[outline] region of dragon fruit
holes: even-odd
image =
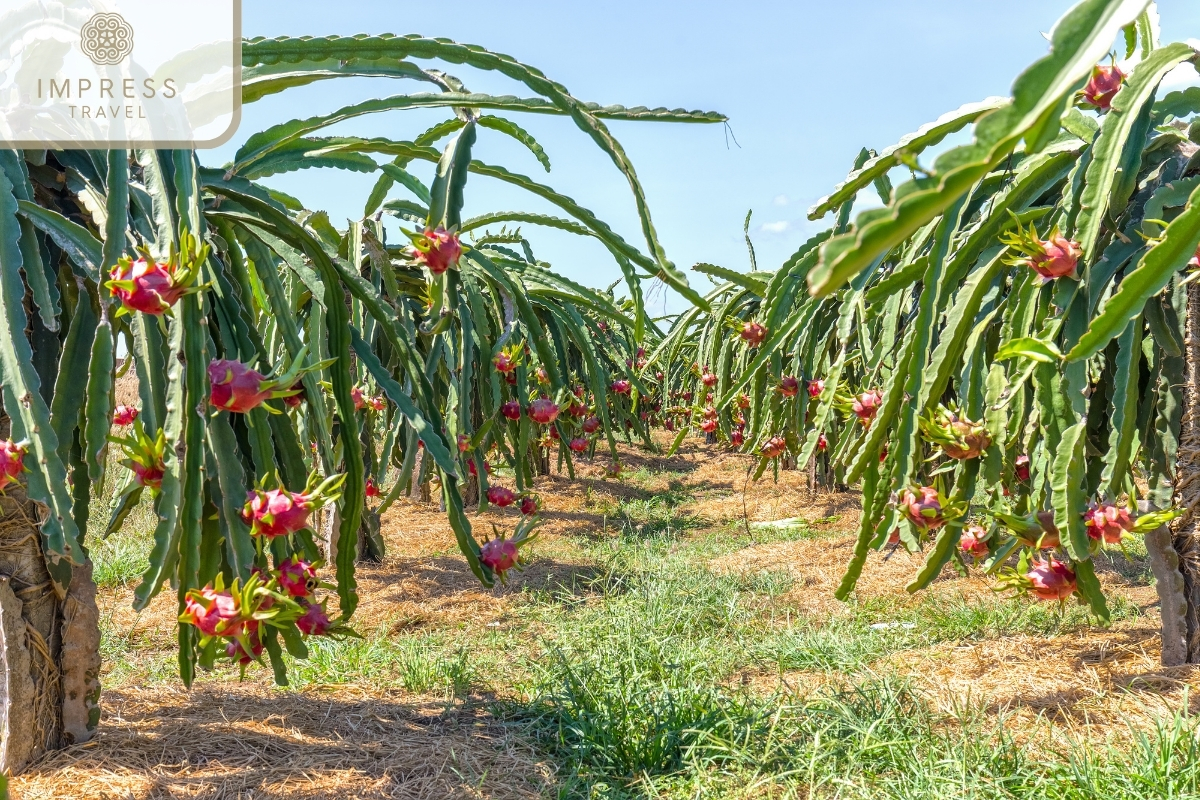
[[[1082,252],[1079,243],[1062,236],[1053,230],[1048,239],[1039,241],[1040,252],[1031,253],[1026,263],[1042,278],[1044,282],[1063,277],[1075,277],[1078,260]]]
[[[376,498],[382,496],[382,492],[372,477],[368,477],[365,482],[364,493],[366,498]]]
[[[701,380],[703,385],[710,388],[716,386],[718,379],[717,375],[708,370],[707,365],[701,376]]]
[[[1109,544],[1118,544],[1123,534],[1133,529],[1134,523],[1128,510],[1112,504],[1104,503],[1100,504],[1090,503],[1087,511],[1083,514],[1087,528],[1087,533],[1090,538],[1103,541]]]
[[[242,510],[241,515],[244,521],[251,526],[251,535],[263,536],[269,539],[294,533],[307,527],[309,514],[314,505],[310,497],[302,493],[292,493],[283,488],[268,491],[256,490],[247,493],[247,501]]]
[[[238,665],[245,666],[259,659],[264,651],[264,646],[256,635],[249,638],[250,649],[248,653],[243,644],[243,639],[231,639],[226,646],[226,656]]]
[[[1030,479],[1030,457],[1027,455],[1022,455],[1017,457],[1014,464],[1014,474],[1017,480],[1021,482],[1028,482]]]
[[[481,547],[480,561],[495,573],[500,576],[520,563],[519,545],[511,540],[499,538],[487,542]]]
[[[121,448],[126,457],[119,462],[134,473],[136,483],[156,494],[159,490],[166,470],[165,463],[166,442],[164,432],[159,430],[155,439],[151,439],[144,430],[140,422],[134,425],[133,436],[123,439],[113,439]],[[0,448],[0,461],[3,461],[3,450]]]
[[[372,409],[378,412],[384,411],[388,405],[386,399],[383,395],[379,395],[370,398],[367,402]]]
[[[244,635],[248,622],[255,622],[243,615],[238,600],[233,594],[207,586],[201,589],[189,592],[185,598],[184,610],[178,619],[181,623],[193,624],[204,636],[227,636],[236,637]]]
[[[731,444],[737,447],[743,446],[745,442],[745,436],[743,430],[739,429],[735,429],[732,433],[730,438]]]
[[[737,398],[736,403],[738,408],[743,409],[748,409],[751,403],[751,399],[748,394],[742,393]]]
[[[17,479],[20,474],[25,471],[24,459],[28,452],[27,447],[18,445],[10,439],[8,440],[0,441],[0,490]],[[158,479],[161,481],[161,474]]]
[[[304,401],[306,397],[302,381],[297,381],[289,390],[294,393],[284,396],[282,399],[285,405],[291,408],[298,408]]]
[[[268,380],[262,375],[242,362],[226,359],[212,360],[207,369],[211,385],[210,401],[216,408],[235,413],[246,413],[256,408],[267,400],[290,395],[292,390],[280,390],[277,382]]]
[[[544,398],[534,399],[530,405],[528,413],[531,419],[535,422],[542,425],[548,425],[554,422],[559,413],[559,406],[551,400]]]
[[[462,248],[457,233],[448,232],[444,227],[440,226],[435,229],[426,229],[423,234],[409,234],[414,244],[412,256],[416,262],[426,266],[433,275],[441,275],[451,268],[457,268],[462,252]]]
[[[470,437],[464,434],[459,434],[457,437],[457,444],[459,452],[467,452],[470,448]]]
[[[1108,66],[1099,65],[1095,66],[1089,79],[1081,93],[1083,102],[1102,110],[1108,110],[1114,97],[1121,87],[1126,76],[1115,64]]]
[[[760,346],[766,338],[768,334],[768,329],[755,321],[748,321],[742,327],[740,334],[741,338],[752,348]]]
[[[611,384],[611,390],[617,394],[630,394],[632,387],[630,380],[618,379]]]
[[[717,429],[719,425],[718,421],[715,419],[705,419],[700,424],[700,429],[706,433],[714,433]]]
[[[582,424],[582,430],[588,434],[594,434],[601,428],[602,423],[599,417],[593,415],[584,420]]]
[[[987,530],[979,525],[971,525],[962,532],[959,545],[964,555],[970,555],[978,559],[986,557],[989,551],[985,540],[988,534]]]
[[[586,451],[588,447],[588,440],[581,437],[576,437],[569,441],[568,446],[570,450],[576,453],[582,453]]]
[[[332,624],[323,604],[309,602],[305,607],[304,614],[296,620],[296,625],[300,632],[307,636],[323,636],[328,632]]]
[[[513,421],[518,421],[521,416],[521,406],[519,402],[515,400],[510,400],[501,405],[501,414],[506,418]]]
[[[516,359],[506,351],[500,351],[493,360],[494,367],[499,372],[505,374],[512,372],[516,366]]]
[[[828,450],[828,441],[824,433],[819,435],[817,442],[817,449],[822,452]]]
[[[296,598],[307,597],[313,593],[318,584],[316,567],[311,563],[301,559],[296,555],[279,566],[277,578],[279,586],[289,595]]]
[[[1076,575],[1067,564],[1051,557],[1045,561],[1034,561],[1024,576],[1028,582],[1028,590],[1040,600],[1064,600],[1076,590]]]
[[[957,460],[966,460],[978,458],[991,443],[991,438],[985,427],[980,423],[958,416],[955,410],[939,406],[936,414],[929,418],[920,418],[920,425],[927,438],[940,446],[948,457]]]
[[[770,459],[778,458],[787,450],[787,442],[782,436],[775,436],[767,440],[761,447],[761,453],[763,457]]]
[[[137,407],[121,404],[116,407],[113,418],[113,424],[117,426],[124,427],[132,424],[138,417],[140,412]]]
[[[820,396],[824,390],[825,384],[824,379],[815,379],[807,382],[807,390],[809,397],[814,399]]]
[[[516,494],[507,488],[499,486],[492,486],[488,488],[486,495],[489,502],[501,508],[507,507],[513,504],[516,500]]]
[[[880,390],[872,389],[861,394],[853,401],[852,410],[864,426],[868,426],[877,414],[882,404],[883,399]]]
[[[180,298],[189,292],[194,274],[189,270],[178,268],[174,261],[164,263],[144,256],[135,260],[123,256],[110,271],[110,280],[105,283],[106,288],[120,301],[124,310],[140,312],[151,315],[160,315],[165,313],[178,302]]]
[[[931,531],[941,527],[946,522],[942,515],[943,510],[938,491],[934,487],[924,486],[914,490],[906,489],[900,494],[898,506],[901,511],[912,524],[923,532]]]
[[[783,397],[794,397],[798,394],[799,388],[799,380],[794,376],[785,376],[781,378],[778,388],[778,390]]]
[[[350,392],[354,410],[363,410],[366,406],[366,396],[362,387],[356,385],[352,387]]]
[[[527,495],[521,499],[519,506],[520,511],[523,515],[530,516],[538,513],[539,507],[539,503],[535,497]]]

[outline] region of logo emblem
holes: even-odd
[[[131,54],[133,47],[134,31],[121,15],[114,13],[97,13],[81,28],[81,45],[84,52],[96,65],[101,66],[118,64]]]

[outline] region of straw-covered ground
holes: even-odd
[[[629,450],[623,479],[605,479],[600,465],[583,465],[575,479],[554,475],[537,485],[548,518],[524,571],[493,591],[479,587],[456,550],[452,535],[436,507],[402,501],[385,515],[386,562],[360,568],[361,605],[353,622],[363,639],[319,643],[307,662],[292,665],[290,688],[275,688],[266,668],[253,668],[242,683],[228,668],[206,676],[189,692],[174,678],[171,592],[139,616],[129,598],[145,557],[147,520],[139,516],[94,550],[101,593],[106,678],[102,729],[93,741],[48,756],[13,781],[16,798],[45,798],[1028,797],[1187,797],[1200,792],[1200,749],[1191,719],[1196,671],[1159,667],[1155,595],[1137,543],[1103,563],[1102,580],[1115,600],[1112,626],[1096,627],[1081,609],[998,596],[987,581],[948,569],[927,592],[914,596],[904,591],[921,560],[900,550],[873,554],[851,604],[831,597],[853,546],[857,496],[805,492],[801,472],[748,484],[749,459],[693,442],[669,459]],[[474,519],[479,531],[511,527],[513,514],[495,511]]]

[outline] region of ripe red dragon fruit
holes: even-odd
[[[1017,457],[1014,464],[1014,474],[1017,480],[1023,482],[1028,482],[1030,479],[1030,457],[1027,455],[1022,455]]]
[[[707,366],[701,376],[702,383],[706,386],[710,388],[715,386],[718,381],[718,376],[711,372],[709,372]]]
[[[249,639],[250,651],[246,651],[241,639],[231,639],[226,646],[226,656],[239,665],[246,666],[259,659],[264,651],[264,646],[256,635]]]
[[[685,391],[682,395],[683,400],[687,403],[691,403],[694,397],[694,393],[690,391]]]
[[[1088,535],[1092,539],[1102,540],[1109,544],[1118,544],[1124,532],[1134,529],[1134,522],[1127,509],[1108,503],[1090,503],[1087,511],[1083,514]]]
[[[17,479],[24,470],[24,459],[27,453],[27,447],[18,445],[10,439],[8,440],[0,441],[0,490]],[[161,481],[161,474],[158,479]]]
[[[986,557],[989,551],[986,541],[988,531],[980,525],[971,525],[962,532],[960,539],[960,548],[964,555],[970,555],[978,559]]]
[[[602,423],[599,417],[593,415],[584,420],[582,424],[582,430],[587,434],[593,434],[600,430]]]
[[[301,559],[297,556],[294,556],[279,567],[277,577],[278,585],[289,595],[293,597],[306,597],[312,594],[318,586],[317,571],[315,566],[311,563]]]
[[[745,439],[744,432],[740,429],[735,429],[731,435],[730,440],[732,445],[736,447],[740,447],[744,445]]]
[[[787,450],[787,442],[782,436],[775,436],[767,440],[761,447],[761,453],[763,457],[770,459],[778,458]]]
[[[414,244],[412,255],[415,261],[425,266],[435,275],[440,275],[452,267],[457,267],[462,253],[462,248],[457,233],[448,232],[444,227],[440,226],[435,229],[426,229],[422,235],[409,234]]]
[[[815,399],[815,398],[819,397],[824,390],[825,382],[823,379],[815,379],[807,382],[807,391],[810,397]]]
[[[1081,93],[1081,99],[1086,103],[1098,109],[1108,110],[1114,97],[1122,85],[1126,76],[1115,64],[1110,66],[1096,65],[1093,70],[1088,82]]]
[[[747,409],[750,407],[751,399],[747,394],[743,393],[738,396],[736,401],[737,407],[741,409]]]
[[[630,394],[632,387],[630,380],[618,379],[611,384],[611,389],[614,393],[621,394]]]
[[[741,338],[752,348],[760,346],[766,338],[768,334],[768,329],[754,321],[750,321],[743,324],[740,334]]]
[[[376,498],[382,496],[382,492],[372,477],[368,477],[365,482],[364,493],[366,498]]]
[[[130,425],[138,418],[140,412],[137,407],[121,404],[116,407],[113,418],[113,424],[122,427]]]
[[[794,376],[785,376],[781,378],[778,388],[778,390],[783,397],[794,397],[798,394],[799,388],[799,380]]]
[[[457,445],[460,452],[467,452],[470,448],[470,437],[464,434],[459,434],[457,438]]]
[[[549,425],[555,421],[559,413],[559,406],[551,400],[547,398],[540,398],[535,400],[530,404],[528,413],[531,419],[538,424]]]
[[[350,392],[353,404],[355,410],[363,410],[366,406],[366,396],[362,388],[362,387],[356,385],[352,387]]]
[[[134,426],[133,435],[129,438],[112,440],[120,445],[125,457],[119,462],[134,473],[136,483],[155,494],[159,491],[165,472],[165,462],[166,442],[164,433],[160,430],[155,439],[151,439],[139,423]],[[3,463],[3,443],[0,443],[0,467]],[[1,488],[5,481],[0,480]]]
[[[105,284],[114,297],[118,298],[124,309],[152,315],[160,315],[168,311],[187,292],[192,275],[186,270],[180,270],[172,263],[163,263],[144,257],[134,260],[124,256],[110,271],[110,280]]]
[[[828,441],[824,433],[819,435],[817,442],[817,449],[820,451],[826,451],[828,448]]]
[[[383,395],[379,395],[370,398],[367,402],[373,410],[380,412],[385,410],[387,405],[386,399]]]
[[[256,490],[247,493],[247,501],[242,510],[241,515],[244,521],[251,526],[251,534],[263,536],[269,539],[294,533],[307,527],[309,514],[313,507],[311,499],[303,493],[292,493],[283,488],[268,491]]]
[[[705,419],[700,424],[700,429],[706,433],[714,433],[717,429],[719,424],[717,419]]]
[[[883,400],[881,392],[875,388],[859,395],[852,404],[853,413],[857,416],[862,424],[869,425],[878,412]]]
[[[240,636],[245,631],[247,620],[242,614],[237,597],[228,592],[217,591],[209,585],[201,589],[190,591],[185,599],[185,608],[178,621],[194,625],[204,636]]]
[[[283,397],[282,399],[285,405],[292,408],[298,408],[304,401],[306,396],[302,381],[298,381],[288,390],[295,393]]]
[[[208,372],[211,385],[210,400],[215,407],[234,413],[246,413],[261,405],[265,401],[290,392],[277,392],[275,384],[247,365],[235,360],[221,359],[211,361]]]
[[[311,602],[306,605],[304,614],[296,620],[296,625],[302,634],[309,636],[322,636],[327,633],[332,623],[323,605]]]
[[[519,402],[515,400],[511,400],[504,403],[501,407],[501,414],[508,419],[514,421],[518,421],[521,416],[521,407]]]
[[[1024,577],[1027,578],[1029,591],[1040,600],[1064,600],[1076,590],[1076,575],[1067,564],[1052,557],[1045,561],[1033,561]]]
[[[1034,252],[1027,259],[1028,266],[1041,276],[1044,282],[1063,277],[1075,277],[1078,260],[1082,251],[1078,242],[1061,236],[1057,231],[1052,231],[1048,240],[1039,240],[1040,252]]]
[[[509,570],[518,565],[520,558],[518,544],[511,540],[499,538],[488,541],[481,547],[480,561],[500,577]]]
[[[922,531],[931,531],[941,527],[946,522],[942,515],[943,510],[937,490],[933,487],[923,486],[914,490],[906,489],[900,494],[899,503],[899,509],[912,524]]]
[[[468,471],[471,476],[478,476],[477,470],[474,459],[470,459],[468,462]],[[490,474],[491,470],[490,465],[486,460],[483,463],[485,474]]]
[[[496,355],[493,361],[496,370],[501,373],[507,374],[513,371],[516,366],[515,358],[506,351],[502,351]]]
[[[706,419],[716,419],[718,415],[717,410],[711,406],[705,407],[702,412],[702,416]]]
[[[664,380],[665,376],[662,371],[657,371],[655,374],[655,378],[660,384]]]
[[[499,486],[492,486],[488,488],[486,495],[489,502],[501,508],[511,506],[516,500],[516,494],[507,488]]]
[[[521,499],[519,506],[520,511],[523,515],[530,516],[538,513],[539,507],[539,503],[535,497],[528,495]]]
[[[586,451],[588,447],[588,440],[581,437],[577,437],[570,440],[568,444],[570,450],[576,453],[582,453]]]

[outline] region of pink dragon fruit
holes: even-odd
[[[512,400],[504,403],[501,407],[501,414],[506,418],[513,421],[518,421],[521,416],[521,407],[519,401]]]
[[[602,423],[599,417],[593,415],[584,420],[582,424],[582,430],[587,434],[594,434],[601,428]]]
[[[785,376],[781,378],[778,388],[777,389],[783,397],[794,397],[798,394],[799,388],[799,380],[794,376]]]
[[[507,507],[513,504],[516,500],[516,494],[507,488],[499,486],[492,486],[488,488],[486,495],[489,502],[501,508]]]
[[[768,439],[761,447],[761,453],[763,457],[770,459],[777,458],[787,451],[787,441],[782,436],[776,436]]]
[[[823,379],[815,379],[807,382],[807,390],[809,397],[814,399],[820,396],[824,390],[825,382]]]
[[[499,373],[507,374],[513,371],[516,366],[516,362],[513,356],[502,350],[493,360],[494,367]]]
[[[380,412],[385,410],[387,406],[387,400],[383,395],[379,395],[370,398],[367,402],[373,410]]]
[[[752,348],[760,346],[766,338],[768,334],[768,329],[755,321],[748,321],[742,327],[740,334],[741,338]]]
[[[883,399],[880,391],[875,388],[859,395],[854,401],[852,405],[853,412],[864,426],[869,426],[877,414],[882,404]]]
[[[0,441],[0,490],[17,479],[20,474],[25,471],[24,459],[28,452],[27,447],[17,445],[10,438],[9,440]]]
[[[718,420],[714,419],[704,419],[700,424],[700,429],[706,433],[714,433],[717,429],[719,425]]]
[[[1021,482],[1028,482],[1030,479],[1030,457],[1027,455],[1022,455],[1017,457],[1014,463],[1014,474],[1017,480]]]
[[[538,366],[536,373],[536,378],[539,384],[547,385],[551,382],[548,373],[544,367]]]
[[[226,656],[238,665],[245,666],[259,659],[264,651],[264,646],[256,635],[249,638],[250,651],[247,652],[241,639],[231,639],[226,646]]]
[[[899,503],[900,510],[913,525],[922,531],[931,531],[941,527],[946,522],[942,515],[943,510],[937,490],[933,487],[923,486],[914,491],[910,489],[906,489],[900,494]]]
[[[582,453],[586,451],[588,447],[588,440],[581,437],[576,437],[569,441],[568,446],[570,450],[576,453]]]
[[[1049,240],[1039,240],[1040,252],[1034,252],[1027,258],[1027,263],[1045,282],[1062,277],[1075,277],[1078,260],[1082,252],[1079,243],[1064,237],[1052,230]]]
[[[960,539],[960,548],[964,555],[970,555],[978,559],[986,557],[989,551],[986,541],[988,531],[980,525],[971,525],[962,532]]]
[[[519,506],[520,511],[523,515],[530,516],[538,513],[539,507],[539,503],[535,497],[528,495],[521,499]]]
[[[219,359],[211,362],[208,368],[208,373],[211,385],[210,401],[215,407],[234,413],[246,413],[261,405],[266,400],[290,394],[292,390],[278,391],[276,383],[267,380],[259,373],[245,364],[235,360]]]
[[[1102,540],[1109,544],[1118,544],[1124,532],[1131,531],[1134,527],[1134,522],[1128,510],[1112,504],[1104,503],[1100,504],[1090,503],[1087,511],[1083,514],[1088,535],[1092,539]]]
[[[611,384],[611,390],[617,394],[630,394],[632,387],[631,381],[624,379],[618,379]]]
[[[279,566],[277,578],[279,586],[289,595],[296,598],[307,597],[317,588],[318,583],[316,567],[311,563],[301,559],[296,555]]]
[[[137,407],[122,404],[115,407],[113,418],[113,424],[122,427],[130,425],[138,418],[140,412]]]
[[[191,274],[185,270],[178,270],[173,263],[162,263],[143,257],[135,261],[127,257],[122,257],[110,272],[110,279],[105,285],[113,296],[117,297],[125,309],[152,315],[160,315],[168,311],[188,290]]]
[[[730,438],[731,444],[736,447],[740,447],[744,445],[745,441],[745,436],[743,430],[739,428],[733,431]]]
[[[422,235],[410,235],[414,243],[412,254],[414,260],[428,268],[433,275],[440,275],[452,267],[457,267],[462,253],[462,248],[457,233],[448,232],[444,227],[439,226],[435,229],[426,229]]]
[[[203,589],[190,591],[185,599],[184,610],[178,621],[194,625],[204,636],[242,636],[248,620],[243,616],[237,599],[230,592],[218,591],[207,585]]]
[[[817,442],[817,449],[822,452],[828,450],[828,441],[824,433],[819,435]]]
[[[366,406],[366,396],[362,387],[357,385],[352,387],[350,392],[353,405],[355,410],[363,410]]]
[[[376,498],[382,496],[382,492],[372,477],[368,477],[365,482],[364,489],[364,494],[366,498]]]
[[[268,491],[256,490],[247,493],[248,499],[242,510],[241,515],[244,521],[251,526],[251,535],[263,536],[269,539],[294,533],[307,527],[309,514],[313,507],[311,499],[303,493],[292,493],[283,488]]]
[[[503,538],[487,541],[481,548],[480,561],[495,573],[501,577],[508,571],[520,563],[520,555],[517,543]]]
[[[303,382],[297,381],[290,389],[291,394],[284,396],[282,399],[285,405],[291,408],[299,408],[306,398]]]
[[[737,407],[741,409],[749,409],[751,402],[751,398],[746,393],[741,393],[736,400]]]
[[[1097,65],[1094,68],[1088,82],[1081,93],[1083,102],[1101,110],[1108,110],[1114,97],[1121,87],[1126,76],[1114,63],[1110,66]]]
[[[325,636],[332,624],[323,604],[309,602],[305,607],[304,614],[296,620],[296,625],[300,632],[307,636]]]
[[[954,410],[939,405],[937,412],[930,419],[920,418],[920,425],[927,438],[940,446],[948,457],[957,460],[967,460],[977,458],[991,445],[991,438],[984,425],[959,416]]]
[[[1028,580],[1028,590],[1040,600],[1064,600],[1076,590],[1076,576],[1069,566],[1051,556],[1047,561],[1033,561],[1024,577]]]
[[[559,413],[559,406],[551,400],[544,398],[534,399],[530,405],[528,413],[531,419],[538,424],[549,425],[555,421]]]

